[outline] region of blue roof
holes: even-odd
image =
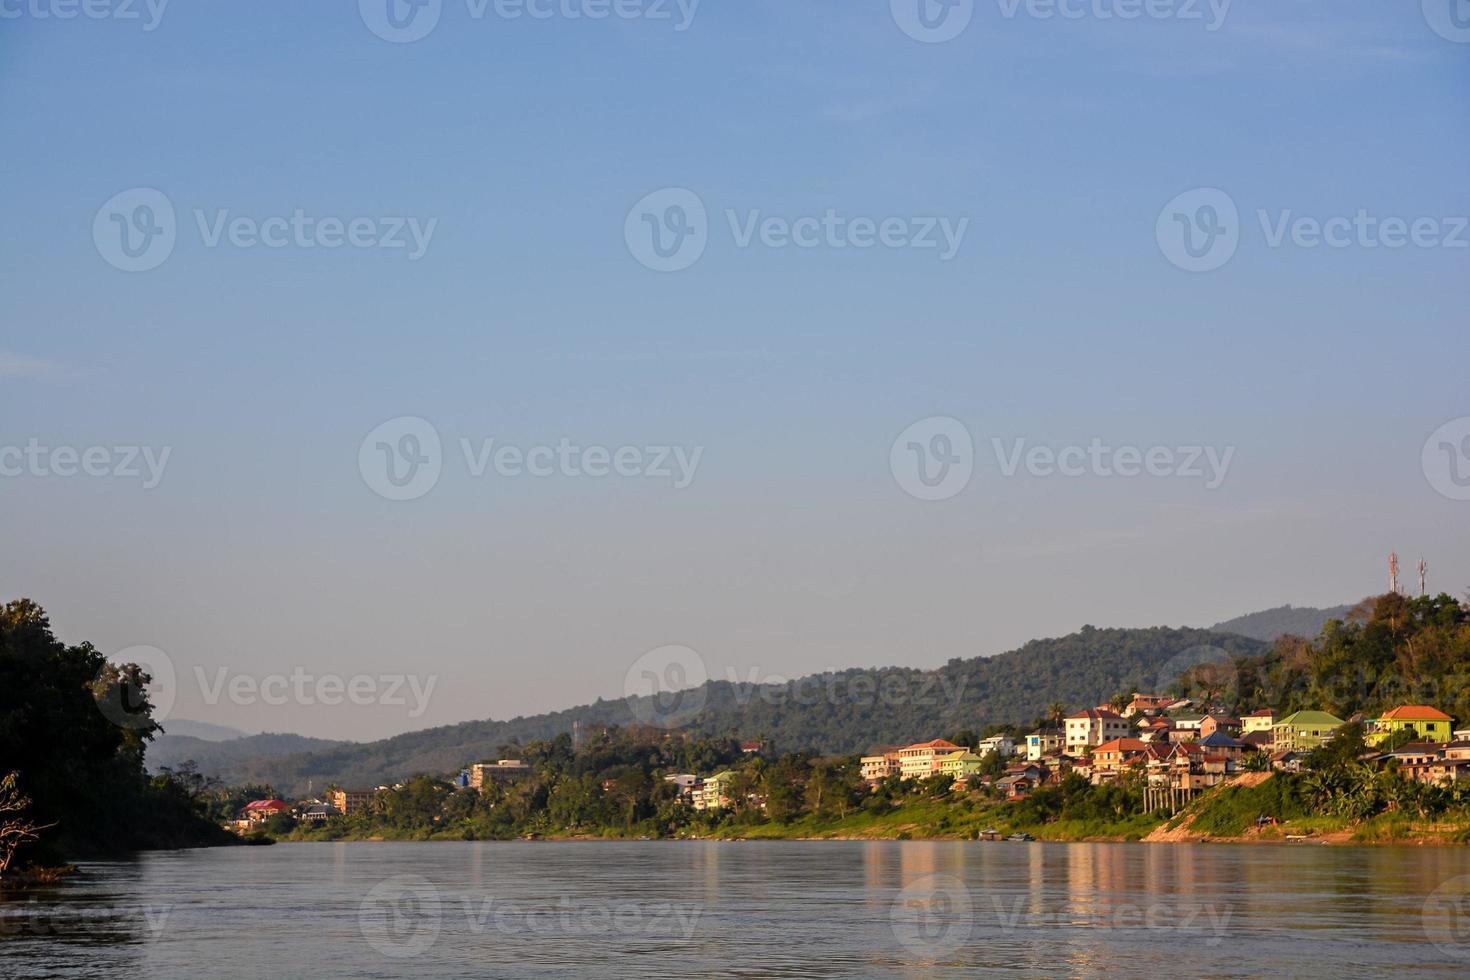
[[[1220,731],[1217,730],[1203,739],[1199,740],[1199,745],[1210,747],[1235,748],[1241,747],[1242,743]]]

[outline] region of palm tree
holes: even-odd
[[[1065,704],[1059,701],[1053,703],[1048,707],[1047,712],[1048,717],[1056,728],[1060,729],[1067,714],[1067,708]]]

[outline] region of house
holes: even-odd
[[[940,773],[950,775],[958,782],[967,781],[976,776],[980,775],[984,767],[984,759],[981,755],[971,752],[964,751],[945,755],[940,762]]]
[[[901,774],[900,761],[897,748],[883,750],[860,758],[860,770],[862,779],[870,784],[875,784],[889,777]]]
[[[1200,713],[1184,712],[1171,716],[1172,730],[1169,740],[1179,742],[1196,740],[1200,735],[1200,728],[1206,716]]]
[[[1296,773],[1300,772],[1307,753],[1296,749],[1286,749],[1272,753],[1270,760],[1272,770]]]
[[[1385,712],[1378,718],[1367,723],[1367,742],[1375,745],[1388,740],[1397,733],[1406,731],[1411,732],[1414,738],[1429,742],[1447,743],[1453,740],[1453,721],[1450,716],[1428,705],[1403,705]]]
[[[1199,735],[1201,739],[1217,732],[1233,737],[1240,735],[1243,727],[1241,719],[1228,715],[1211,713],[1205,716],[1199,724]]]
[[[1121,738],[1108,741],[1096,747],[1092,754],[1092,766],[1095,774],[1099,770],[1114,772],[1125,768],[1135,762],[1141,762],[1145,757],[1148,750],[1148,744],[1136,738]]]
[[[1065,735],[1062,729],[1047,727],[1042,727],[1026,736],[1026,760],[1034,762],[1063,751]]]
[[[898,750],[900,774],[904,779],[924,778],[939,773],[941,759],[946,755],[966,751],[963,747],[943,739],[934,739],[929,742],[910,745]]]
[[[1173,730],[1172,724],[1168,719],[1161,717],[1153,717],[1146,720],[1136,736],[1146,742],[1165,742],[1170,741],[1170,734]]]
[[[1276,721],[1276,712],[1271,708],[1255,710],[1242,718],[1242,734],[1248,735],[1254,732],[1270,732]]]
[[[341,814],[332,804],[316,801],[309,801],[301,806],[298,812],[298,817],[303,823],[312,824],[320,824]]]
[[[1247,750],[1271,751],[1273,739],[1270,731],[1255,730],[1247,733],[1239,740]]]
[[[328,792],[328,801],[341,815],[350,816],[368,806],[372,801],[375,795],[373,791],[336,789]]]
[[[1164,711],[1175,699],[1170,696],[1145,694],[1135,692],[1131,700],[1121,713],[1124,718],[1132,718],[1137,715],[1149,715]]]
[[[692,774],[672,774],[664,776],[664,782],[673,785],[677,795],[683,802],[690,802],[692,794],[702,781],[698,775]]]
[[[730,807],[729,789],[734,774],[727,770],[703,779],[696,790],[692,791],[692,802],[695,810],[716,810]]]
[[[1232,737],[1219,730],[1215,730],[1204,736],[1196,743],[1210,755],[1221,755],[1232,760],[1239,760],[1247,749],[1247,744]]]
[[[1315,748],[1331,738],[1338,728],[1345,724],[1342,720],[1326,712],[1314,710],[1305,710],[1295,712],[1281,719],[1272,727],[1273,745],[1278,752],[1291,749],[1304,750]]]
[[[742,754],[754,754],[762,751],[765,744],[763,741],[746,741],[741,743],[740,747]]]
[[[1118,714],[1108,709],[1091,708],[1065,718],[1065,751],[1069,754],[1081,755],[1088,747],[1095,747],[1112,740],[1129,736],[1131,732],[1131,725]]]
[[[291,809],[290,805],[279,799],[253,801],[247,804],[242,811],[241,818],[247,824],[253,826],[263,823],[275,816],[282,813],[290,813]]]
[[[1021,774],[1005,776],[996,781],[995,786],[1007,799],[1013,800],[1023,798],[1029,794],[1036,784],[1026,776]]]
[[[517,759],[501,759],[494,762],[473,763],[469,768],[470,777],[469,782],[470,787],[481,790],[487,782],[507,782],[524,778],[530,775],[531,769],[529,765]]]
[[[1420,781],[1435,785],[1470,781],[1470,740],[1456,740],[1443,746],[1436,760],[1421,768],[1415,775]]]
[[[1015,754],[1015,744],[1009,735],[1001,734],[980,740],[975,751],[980,757],[992,752],[1003,758],[1007,758]]]

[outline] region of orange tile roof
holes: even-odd
[[[1094,754],[1105,752],[1143,752],[1147,750],[1147,744],[1137,739],[1129,738],[1119,738],[1101,744],[1094,750]]]
[[[1424,705],[1403,705],[1392,709],[1382,715],[1380,719],[1408,721],[1453,721],[1450,716],[1430,706]]]

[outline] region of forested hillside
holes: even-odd
[[[1317,636],[1325,624],[1331,619],[1345,619],[1354,608],[1351,604],[1328,608],[1296,607],[1285,605],[1280,607],[1253,613],[1219,623],[1212,627],[1213,631],[1239,634],[1269,643],[1284,635],[1292,635],[1309,638]]]
[[[1119,693],[1167,686],[1190,666],[1263,653],[1266,645],[1242,636],[1195,629],[1085,629],[1065,637],[1033,641],[1019,649],[995,656],[953,660],[933,672],[897,667],[847,671],[798,679],[787,684],[756,686],[714,680],[704,685],[704,707],[686,726],[699,733],[765,739],[772,751],[861,752],[876,744],[909,742],[964,728],[978,729],[993,723],[1031,724],[1059,703],[1071,709],[1098,704]],[[506,721],[477,721],[411,733],[376,742],[342,745],[319,751],[220,763],[217,769],[200,768],[231,783],[268,783],[283,792],[303,792],[309,781],[318,788],[333,782],[358,788],[422,773],[450,774],[469,762],[498,756],[506,745],[569,733],[575,719],[589,732],[602,725],[628,726],[650,713],[621,699]]]
[[[185,735],[158,734],[146,750],[149,771],[157,772],[166,767],[175,769],[187,761],[194,761],[202,772],[216,772],[233,765],[261,757],[321,751],[349,743],[290,734],[264,733],[223,740],[207,739]]]

